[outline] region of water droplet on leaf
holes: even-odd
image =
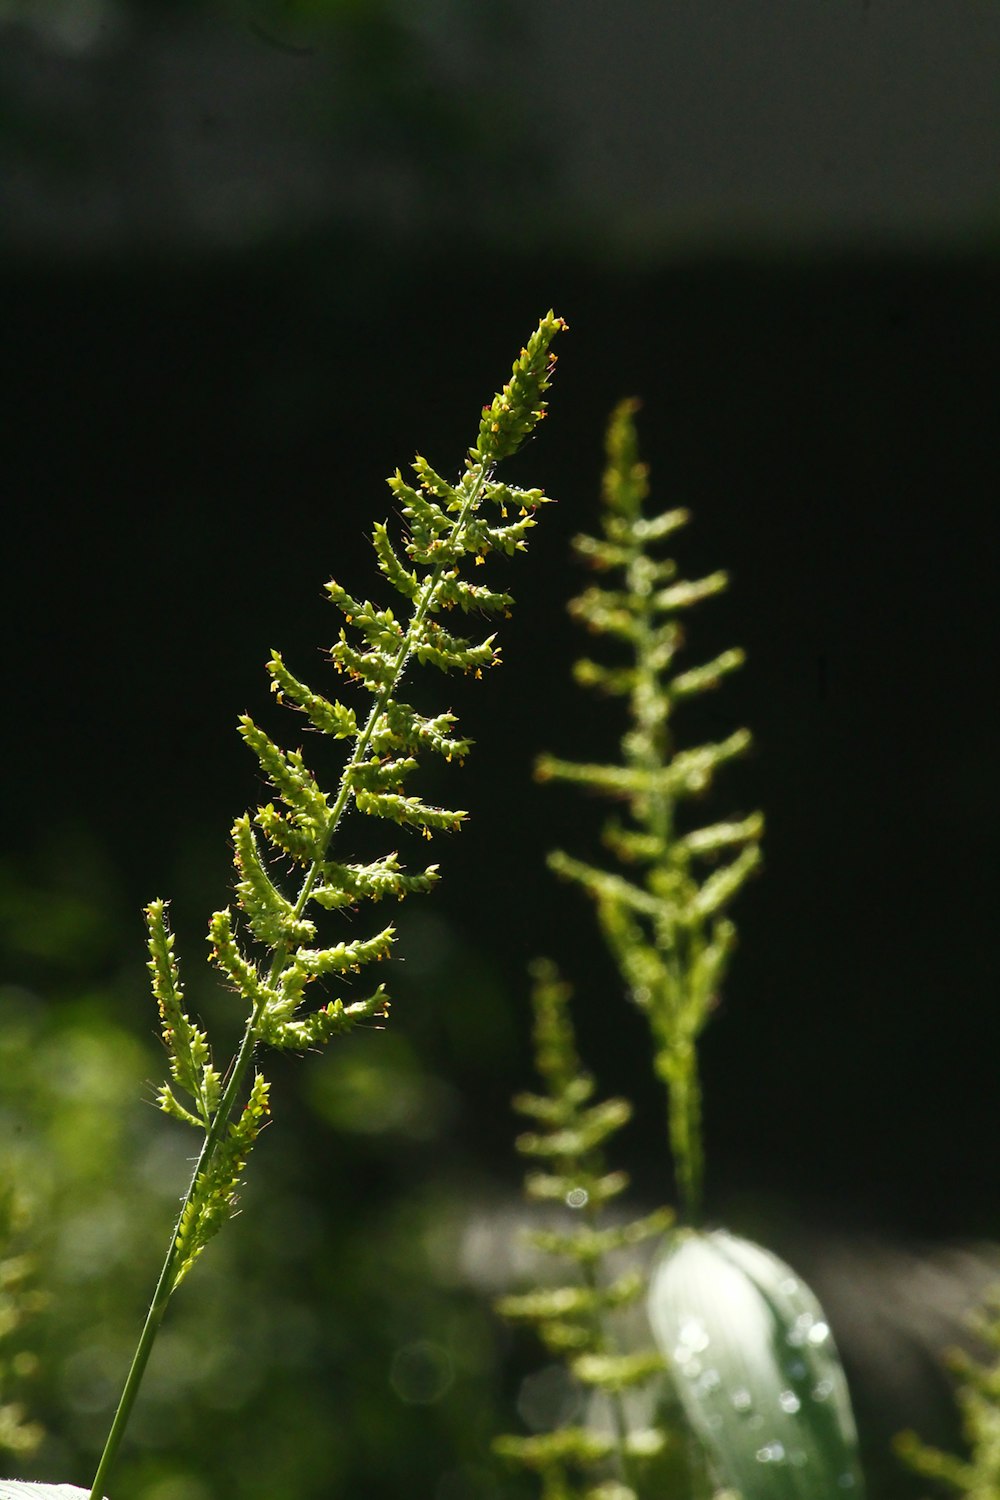
[[[783,1444],[778,1441],[772,1441],[756,1451],[756,1457],[759,1463],[780,1463],[785,1461],[785,1450]]]

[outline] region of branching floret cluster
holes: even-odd
[[[219,1133],[216,1122],[230,1119],[246,1061],[258,1044],[301,1050],[324,1043],[371,1017],[385,1015],[389,1000],[383,983],[361,998],[314,998],[388,956],[396,933],[390,923],[369,935],[320,947],[315,907],[325,912],[429,890],[437,878],[437,865],[407,873],[395,851],[366,864],[332,859],[333,836],[349,808],[425,834],[458,828],[466,813],[430,805],[406,789],[423,753],[462,760],[471,742],[456,735],[454,714],[424,715],[397,694],[409,662],[478,675],[500,657],[492,634],[475,641],[444,628],[441,617],[451,612],[504,615],[511,597],[465,579],[462,569],[470,557],[476,565],[497,549],[509,556],[522,549],[543,493],[503,484],[491,477],[496,464],[514,452],[543,414],[554,362],[549,346],[562,321],[549,314],[520,355],[509,383],[485,410],[461,478],[453,486],[418,456],[411,485],[397,472],[388,482],[407,526],[401,556],[383,522],[374,526],[373,543],[379,568],[403,603],[398,612],[355,599],[335,580],[326,589],[344,622],[328,655],[337,672],[371,701],[366,712],[319,695],[294,676],[276,651],[267,666],[277,698],[298,710],[321,735],[348,742],[347,758],[335,794],[324,792],[299,750],[284,751],[249,715],[240,719],[240,733],[256,755],[276,797],[233,825],[237,915],[229,906],[213,914],[209,926],[212,960],[249,1008],[245,1042],[224,1092],[205,1035],[188,1019],[163,902],[153,902],[147,910],[152,976],[173,1078],[160,1092],[160,1105],[171,1115],[205,1129],[213,1148],[179,1225],[175,1284],[227,1216],[245,1159],[268,1112],[268,1085],[258,1070],[238,1116]],[[291,863],[301,871],[296,894],[287,893],[275,871]]]
[[[668,1088],[670,1139],[685,1216],[697,1219],[702,1173],[697,1041],[714,1004],[737,933],[725,909],[760,861],[761,814],[687,830],[677,825],[679,804],[708,790],[718,769],[750,747],[750,733],[742,728],[719,742],[678,750],[672,743],[671,719],[676,706],[711,689],[742,664],[744,653],[733,648],[702,665],[677,672],[675,662],[685,643],[681,617],[696,604],[726,589],[723,571],[692,582],[678,578],[677,563],[661,554],[660,544],[690,520],[683,508],[647,516],[648,471],[637,459],[634,400],[620,403],[609,424],[600,537],[579,536],[574,550],[603,579],[571,602],[571,612],[594,634],[616,641],[625,658],[609,665],[586,657],[575,665],[579,683],[625,700],[629,716],[619,765],[581,764],[546,755],[538,759],[537,777],[581,784],[623,805],[628,817],[609,820],[603,837],[618,866],[604,870],[560,851],[549,857],[554,871],[580,883],[595,901],[600,925],[634,1002],[647,1016],[652,1030],[655,1069]]]
[[[915,1473],[936,1483],[942,1493],[972,1500],[994,1500],[1000,1492],[1000,1289],[993,1288],[970,1322],[970,1329],[983,1347],[978,1356],[963,1350],[953,1350],[948,1361],[957,1384],[956,1398],[968,1455],[962,1457],[924,1444],[911,1430],[897,1435],[896,1452]]]
[[[417,456],[411,483],[397,471],[387,482],[404,525],[402,539],[394,543],[387,523],[376,524],[372,539],[378,567],[398,601],[393,609],[355,598],[335,580],[326,589],[343,622],[329,658],[357,701],[347,703],[321,695],[294,676],[276,651],[268,664],[273,691],[324,737],[346,742],[346,755],[335,791],[324,790],[300,749],[284,750],[248,715],[239,730],[260,764],[274,797],[234,823],[235,902],[210,917],[211,960],[246,1006],[247,1017],[239,1050],[224,1073],[216,1067],[207,1034],[189,1017],[164,901],[147,907],[149,966],[170,1068],[158,1102],[168,1114],[204,1132],[203,1142],[92,1493],[99,1497],[130,1412],[167,1301],[208,1242],[232,1214],[244,1165],[269,1111],[269,1085],[255,1062],[261,1046],[298,1050],[315,1047],[373,1017],[385,1017],[389,1001],[384,983],[355,997],[353,978],[390,954],[396,933],[390,922],[363,936],[329,942],[320,937],[324,915],[430,890],[438,875],[435,863],[407,871],[395,850],[364,863],[335,856],[335,836],[350,810],[425,835],[458,828],[466,813],[431,805],[409,789],[423,754],[461,761],[470,748],[450,711],[426,716],[399,694],[404,675],[413,664],[477,676],[500,659],[493,633],[476,640],[445,626],[447,616],[505,616],[512,598],[467,576],[493,552],[511,556],[522,550],[545,495],[496,480],[495,467],[514,453],[543,417],[556,357],[549,347],[565,323],[549,312],[521,351],[508,382],[482,411],[477,436],[454,485]]]
[[[549,962],[535,965],[533,993],[535,1062],[546,1092],[518,1095],[514,1109],[532,1121],[534,1128],[518,1137],[517,1150],[532,1163],[525,1182],[526,1196],[535,1202],[564,1205],[571,1218],[566,1228],[531,1230],[529,1241],[562,1268],[561,1282],[503,1298],[498,1309],[511,1320],[533,1326],[552,1355],[567,1361],[571,1375],[583,1393],[605,1398],[607,1423],[567,1425],[529,1437],[508,1436],[497,1441],[497,1452],[539,1475],[544,1500],[568,1500],[580,1494],[598,1500],[634,1500],[636,1475],[661,1453],[665,1436],[657,1428],[630,1426],[626,1419],[624,1393],[646,1384],[664,1363],[654,1349],[621,1349],[613,1331],[616,1315],[638,1302],[645,1294],[645,1278],[638,1270],[614,1268],[615,1254],[663,1234],[674,1218],[666,1208],[629,1221],[608,1214],[608,1206],[628,1188],[627,1174],[605,1169],[604,1146],[629,1120],[632,1107],[621,1097],[594,1102],[595,1082],[579,1063],[569,1007],[571,992]]]
[[[646,514],[647,472],[637,459],[633,401],[615,411],[609,428],[601,537],[578,537],[575,550],[601,577],[572,602],[571,610],[593,633],[617,644],[618,657],[609,664],[586,658],[575,667],[579,682],[623,700],[628,715],[618,764],[582,764],[546,756],[537,763],[539,777],[583,785],[617,801],[624,814],[606,823],[603,837],[616,862],[609,870],[560,852],[550,857],[553,870],[579,883],[596,903],[598,919],[627,991],[651,1024],[653,1066],[667,1090],[669,1132],[683,1222],[663,1235],[644,1285],[650,1333],[671,1381],[674,1406],[694,1443],[671,1443],[662,1424],[674,1427],[669,1393],[651,1388],[644,1395],[662,1398],[656,1430],[645,1413],[625,1403],[626,1375],[643,1372],[643,1355],[617,1360],[599,1341],[615,1306],[632,1294],[627,1278],[538,1292],[505,1304],[507,1312],[534,1320],[551,1349],[571,1348],[577,1324],[593,1318],[593,1341],[570,1365],[579,1380],[606,1390],[612,1400],[612,1437],[594,1422],[508,1442],[508,1449],[540,1472],[544,1500],[632,1500],[639,1495],[720,1493],[805,1500],[839,1491],[863,1492],[855,1423],[831,1329],[814,1294],[784,1262],[748,1239],[700,1226],[702,1155],[697,1049],[736,939],[727,908],[760,861],[760,814],[699,826],[685,805],[710,788],[718,769],[749,747],[747,730],[692,749],[676,747],[672,731],[675,708],[719,684],[744,658],[732,649],[703,665],[678,669],[684,613],[727,586],[722,572],[689,583],[660,547],[689,519],[685,510]],[[591,1084],[548,1063],[551,1098],[526,1102],[542,1129],[522,1141],[522,1150],[560,1155],[576,1166],[628,1113],[623,1101],[585,1107]],[[631,1224],[610,1240],[584,1232],[540,1241],[588,1266],[587,1256],[633,1243]],[[579,1200],[605,1202],[616,1182],[592,1171]],[[539,1051],[555,1057],[569,1045],[552,1018]],[[536,1179],[574,1202],[567,1175]],[[595,1476],[593,1464],[611,1458],[609,1468]],[[659,1457],[650,1432],[661,1436]]]

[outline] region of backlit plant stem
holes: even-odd
[[[248,1019],[223,1089],[211,1062],[207,1039],[183,1012],[181,983],[162,901],[147,908],[153,981],[175,1084],[191,1098],[195,1113],[180,1103],[169,1084],[160,1091],[161,1108],[206,1130],[92,1486],[90,1500],[100,1500],[120,1448],[170,1296],[203,1247],[232,1210],[234,1190],[268,1107],[268,1088],[259,1073],[242,1107],[254,1055],[262,1043],[299,1049],[327,1039],[369,1015],[384,1013],[384,989],[346,1008],[339,1000],[298,1020],[307,984],[319,976],[358,968],[390,947],[394,930],[325,950],[301,946],[316,930],[303,913],[317,894],[331,907],[429,888],[436,876],[435,865],[416,877],[404,875],[393,854],[378,867],[334,867],[328,862],[331,842],[352,797],[367,792],[365,811],[422,829],[457,826],[464,814],[427,807],[417,797],[404,798],[394,785],[416,767],[415,751],[429,744],[441,753],[464,755],[469,743],[447,737],[453,715],[425,719],[395,697],[411,657],[428,660],[443,670],[477,670],[498,660],[490,638],[478,645],[442,630],[431,617],[443,607],[505,612],[510,598],[461,581],[457,564],[471,551],[479,562],[496,546],[510,554],[522,549],[532,510],[546,497],[491,482],[495,465],[517,449],[544,414],[546,390],[555,364],[548,345],[564,323],[549,313],[515,363],[510,382],[485,409],[459,485],[448,485],[419,458],[414,465],[422,490],[413,490],[397,475],[390,483],[410,523],[409,555],[426,572],[419,584],[392,549],[384,527],[377,527],[374,540],[381,570],[411,604],[410,624],[401,632],[392,613],[357,603],[333,582],[330,596],[365,643],[359,652],[343,632],[331,655],[335,664],[373,692],[371,708],[360,731],[350,709],[319,697],[289,675],[276,655],[270,667],[275,684],[325,732],[354,740],[333,801],[320,827],[314,815],[322,794],[298,757],[285,755],[247,719],[243,731],[290,813],[285,822],[270,804],[257,819],[279,851],[306,865],[295,903],[288,902],[261,865],[249,819],[236,824],[237,892],[252,934],[271,948],[265,979],[236,943],[229,910],[214,915],[210,928],[214,959],[249,1001]],[[486,498],[506,517],[509,503],[518,507],[522,520],[492,527],[477,518]],[[372,757],[376,733],[382,750]]]
[[[557,850],[549,857],[552,870],[579,883],[594,900],[600,926],[632,1001],[649,1018],[656,1074],[666,1086],[668,1129],[682,1219],[696,1225],[701,1215],[703,1154],[697,1041],[713,1009],[737,933],[725,910],[760,860],[761,814],[686,831],[676,825],[679,805],[709,790],[717,769],[749,748],[750,734],[741,729],[719,742],[678,749],[669,726],[674,712],[686,700],[714,688],[744,661],[742,651],[729,649],[705,664],[677,672],[674,661],[684,645],[683,614],[726,588],[727,576],[720,571],[694,581],[679,580],[674,560],[663,556],[659,544],[689,521],[686,510],[646,514],[649,489],[646,467],[638,461],[633,400],[618,406],[608,428],[601,536],[578,536],[574,548],[601,579],[572,601],[570,611],[596,636],[609,637],[620,653],[617,662],[579,661],[574,673],[581,684],[625,701],[627,716],[618,765],[583,764],[543,755],[536,765],[538,779],[566,781],[598,792],[625,808],[628,817],[606,823],[604,841],[619,863],[607,870]]]

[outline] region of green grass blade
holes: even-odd
[[[710,1233],[682,1232],[671,1236],[650,1281],[649,1314],[656,1340],[669,1364],[686,1417],[704,1446],[720,1483],[748,1500],[821,1500],[863,1496],[863,1480],[858,1460],[856,1431],[845,1378],[823,1310],[812,1292],[789,1267],[761,1247],[721,1231]]]

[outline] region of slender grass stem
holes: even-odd
[[[674,1159],[679,1201],[679,1221],[689,1227],[697,1227],[700,1221],[703,1178],[703,1152],[701,1114],[701,1094],[695,1045],[680,1046],[665,1040],[661,1042],[664,1055],[662,1074],[667,1085],[668,1130],[671,1150]]]
[[[182,1202],[167,1251],[90,1492],[90,1500],[103,1500],[104,1486],[116,1460],[176,1279],[180,1229],[201,1177],[210,1168],[241,1094],[259,1037],[259,1026],[265,1003],[263,998],[251,1012],[238,1050],[229,1070],[227,1084],[208,1128],[187,1191]],[[420,628],[434,602],[447,566],[440,562],[428,575],[395,660],[392,674],[376,698],[343,771],[337,796],[329,816],[321,850],[307,871],[294,906],[295,917],[301,916],[327,857],[331,841],[348,804],[352,789],[349,773],[364,761],[376,724],[399,685]],[[467,496],[455,524],[454,537],[460,537],[479,501],[490,473],[487,466],[479,463],[466,478]],[[287,942],[277,945],[269,968],[268,989],[278,980],[291,950]]]
[[[691,965],[677,949],[677,930],[665,935],[661,944],[664,965],[670,970],[674,992],[682,998],[672,1008],[675,1013],[658,1023],[659,1045],[664,1060],[662,1070],[667,1086],[667,1124],[677,1186],[680,1221],[694,1227],[700,1221],[703,1166],[700,1090],[696,1049],[683,1043],[682,1012],[689,1008],[686,988],[690,983]],[[625,760],[654,774],[669,761],[671,745],[668,725],[669,699],[664,693],[659,671],[654,664],[655,636],[650,581],[643,547],[634,545],[627,569],[627,586],[634,603],[634,651],[637,677],[631,695],[631,713],[639,733],[625,743]],[[674,799],[662,783],[643,796],[642,821],[664,850],[674,839]],[[689,949],[698,947],[701,933],[694,932],[687,938]]]
[[[91,1487],[90,1500],[103,1500],[104,1486],[114,1464],[137,1398],[150,1356],[174,1287],[180,1228],[200,1177],[210,1164],[233,1110],[251,1061],[256,1039],[256,1013],[248,1023],[238,1052],[230,1068],[229,1081],[207,1132],[171,1236],[170,1242],[105,1445]]]
[[[609,1406],[621,1479],[633,1492],[638,1493],[637,1479],[634,1462],[627,1448],[628,1424],[621,1390],[613,1389],[609,1394]],[[584,1283],[590,1291],[597,1293],[599,1286],[595,1265],[587,1260],[582,1267]],[[598,1345],[603,1353],[608,1351],[611,1341],[605,1330],[601,1316],[599,1312],[595,1316],[595,1330]],[[588,1203],[587,1216],[592,1228],[597,1228],[598,1217],[592,1206]]]

